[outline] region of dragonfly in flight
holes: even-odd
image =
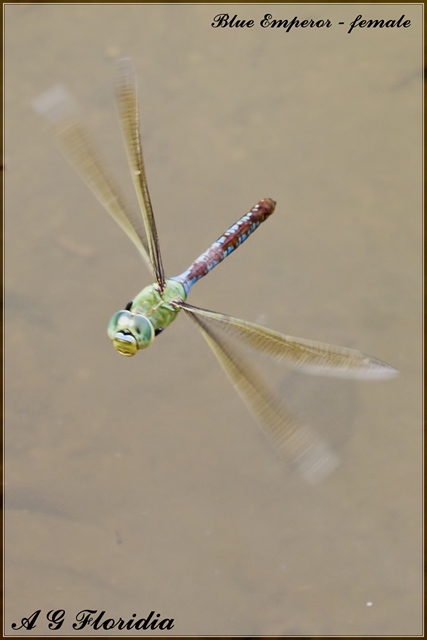
[[[135,244],[155,281],[140,292],[120,311],[114,314],[108,325],[108,335],[117,351],[124,356],[132,356],[139,350],[147,348],[181,311],[196,325],[250,411],[288,460],[295,465],[310,483],[319,482],[338,465],[338,455],[308,426],[300,423],[290,414],[249,361],[242,345],[282,360],[286,365],[310,374],[363,379],[386,379],[396,376],[398,370],[376,358],[352,349],[289,336],[235,317],[191,305],[186,301],[192,286],[242,244],[275,211],[276,202],[270,198],[262,199],[225,232],[180,275],[170,278],[165,276],[157,230],[146,179],[139,123],[139,113],[135,75],[131,58],[121,58],[115,61],[115,87],[117,107],[130,168],[141,213],[136,214],[126,206],[112,179],[100,162],[85,128],[77,115],[77,110],[71,97],[62,85],[57,85],[33,101],[34,109],[46,119],[63,154],[82,177],[104,207]]]

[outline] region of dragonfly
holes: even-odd
[[[151,345],[157,336],[183,312],[198,328],[243,401],[286,459],[295,465],[309,483],[319,483],[334,470],[339,462],[337,454],[314,430],[291,415],[277,394],[273,392],[247,355],[247,349],[274,357],[290,367],[309,374],[373,380],[392,378],[399,372],[389,364],[353,349],[290,336],[232,316],[192,305],[187,300],[191,288],[244,242],[275,211],[276,203],[272,198],[263,198],[225,232],[180,275],[168,279],[165,274],[156,224],[148,188],[142,149],[136,79],[132,59],[120,58],[115,61],[115,90],[116,102],[129,165],[140,210],[137,214],[127,206],[113,180],[100,161],[89,135],[78,114],[77,106],[63,85],[56,85],[33,101],[34,109],[45,118],[61,151],[81,176],[106,210],[133,241],[155,281],[141,290],[123,309],[113,315],[108,325],[107,333],[115,348],[121,355],[129,357]]]

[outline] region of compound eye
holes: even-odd
[[[115,347],[122,355],[131,356],[135,354],[139,349],[143,349],[149,346],[153,340],[155,335],[153,326],[149,320],[144,316],[140,314],[136,314],[126,310],[114,314],[109,323],[107,332]]]

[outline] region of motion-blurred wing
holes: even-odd
[[[152,270],[143,223],[139,215],[132,214],[126,207],[111,177],[100,163],[93,149],[89,134],[78,118],[76,105],[67,91],[62,85],[56,85],[33,101],[33,106],[36,112],[45,118],[53,132],[57,143],[65,157],[88,185],[94,194],[108,212],[132,240],[141,254],[150,271]]]
[[[393,367],[376,358],[352,349],[285,335],[252,323],[227,315],[192,306],[184,302],[181,306],[186,310],[204,321],[205,325],[217,327],[230,336],[238,338],[251,347],[281,360],[287,365],[308,374],[367,380],[386,379],[396,376],[399,372]]]
[[[148,189],[143,157],[139,123],[139,118],[136,83],[131,58],[121,58],[116,61],[116,96],[120,122],[122,127],[129,164],[145,228],[150,258],[157,283],[163,289],[165,282],[165,278],[156,226]]]
[[[294,464],[308,482],[313,484],[321,481],[333,471],[339,463],[339,459],[325,442],[321,440],[319,436],[307,426],[299,424],[284,408],[275,395],[271,393],[262,380],[251,367],[236,345],[229,340],[217,326],[200,313],[199,309],[183,303],[182,308],[195,324],[197,325],[231,381],[247,406],[287,460]]]

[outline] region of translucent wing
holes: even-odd
[[[247,406],[284,456],[295,465],[309,483],[318,483],[331,473],[339,463],[339,459],[325,442],[310,428],[297,422],[286,410],[275,395],[266,387],[262,379],[257,375],[239,349],[221,330],[224,326],[223,320],[212,319],[199,312],[198,308],[182,303],[182,308],[190,318],[197,325],[231,381]],[[217,317],[221,314],[212,314]]]
[[[230,316],[182,303],[181,305],[188,313],[203,319],[204,325],[215,327],[223,333],[227,333],[231,338],[236,337],[243,341],[252,348],[280,359],[289,366],[307,373],[317,375],[370,380],[391,378],[397,375],[398,371],[393,367],[376,358],[352,349],[284,335],[270,329]]]
[[[155,278],[162,290],[165,283],[165,277],[162,262],[157,231],[148,189],[143,158],[141,139],[140,135],[138,106],[136,85],[131,58],[122,58],[116,61],[116,93],[119,116],[125,141],[129,164],[144,223],[148,245],[149,254],[153,267]]]
[[[94,194],[108,212],[132,240],[141,254],[148,267],[152,271],[151,263],[143,223],[140,216],[132,214],[126,207],[111,177],[101,165],[93,148],[88,132],[78,119],[76,106],[70,95],[62,85],[56,85],[33,101],[33,108],[46,119],[54,134],[57,143],[63,154],[88,185]]]

